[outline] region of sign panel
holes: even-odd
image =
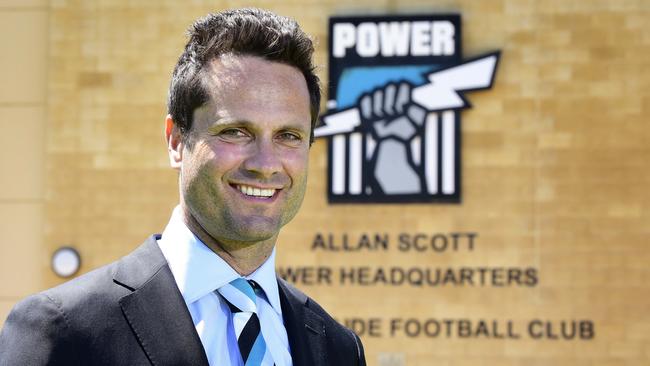
[[[460,202],[461,196],[460,141],[460,110],[470,106],[462,93],[469,91],[491,88],[499,56],[498,51],[463,62],[461,48],[461,15],[417,15],[413,16],[352,17],[332,17],[329,24],[329,90],[328,111],[322,118],[323,124],[315,130],[316,137],[327,137],[329,141],[328,198],[331,203],[359,202]]]

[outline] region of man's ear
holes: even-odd
[[[182,163],[182,154],[184,143],[183,145],[180,129],[174,122],[171,115],[167,115],[165,121],[165,135],[167,143],[169,158],[171,167],[177,170],[180,170]]]

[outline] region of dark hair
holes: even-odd
[[[174,69],[168,95],[168,112],[180,130],[183,137],[186,138],[191,127],[194,110],[209,101],[210,96],[202,81],[202,70],[207,63],[224,54],[228,53],[255,56],[271,61],[283,63],[297,68],[304,76],[310,96],[311,124],[310,142],[313,141],[314,128],[318,117],[320,102],[320,91],[319,80],[314,71],[312,60],[314,49],[311,39],[302,31],[294,20],[261,9],[245,8],[210,14],[196,21],[188,30],[189,39]]]

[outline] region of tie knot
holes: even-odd
[[[258,294],[262,289],[253,281],[242,278],[238,278],[225,285],[217,290],[227,301],[232,310],[256,313],[257,311],[257,305],[256,305]],[[236,309],[232,309],[234,305]]]

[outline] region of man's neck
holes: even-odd
[[[262,265],[269,257],[273,250],[277,236],[264,241],[252,243],[244,242],[227,242],[222,240],[218,240],[211,236],[197,221],[192,215],[187,212],[183,212],[183,218],[184,222],[190,231],[195,235],[207,246],[220,257],[238,273],[243,276],[249,275]]]

